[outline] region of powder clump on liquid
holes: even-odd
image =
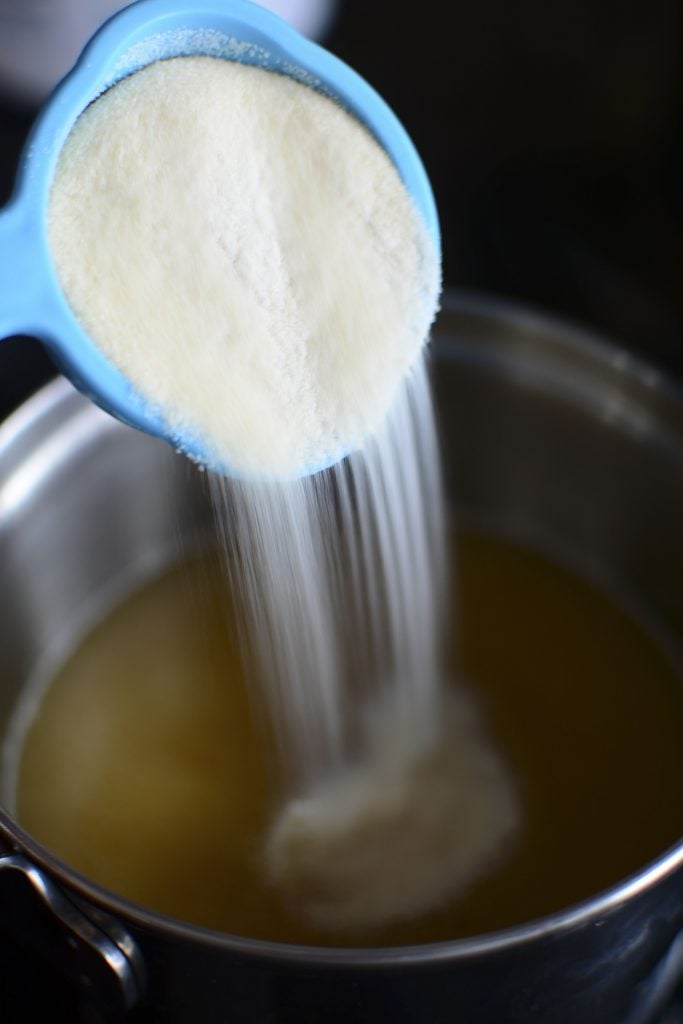
[[[436,735],[426,738],[389,705],[374,711],[368,758],[345,772],[336,773],[311,792],[286,804],[270,830],[266,850],[266,864],[271,882],[281,888],[294,909],[319,927],[341,930],[369,928],[436,909],[454,899],[499,862],[519,824],[519,803],[502,759],[482,729],[475,706],[460,692],[444,702]]]
[[[198,437],[212,464],[246,476],[288,478],[322,466],[359,447],[383,420],[408,369],[418,358],[437,308],[441,272],[435,245],[389,157],[357,119],[314,90],[273,72],[211,57],[187,57],[156,62],[117,84],[90,106],[77,121],[60,154],[49,202],[49,245],[66,298],[94,343],[166,422],[176,442]]]

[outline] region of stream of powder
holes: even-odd
[[[441,676],[442,617],[446,606],[446,545],[436,436],[425,367],[422,361],[408,376],[382,430],[354,455],[321,474],[283,483],[236,481],[215,474],[210,477],[217,524],[221,532],[234,589],[243,604],[248,629],[244,639],[268,687],[267,706],[277,747],[295,790],[304,790],[360,752],[363,710],[389,693],[394,703],[426,738],[433,733]]]
[[[210,477],[216,516],[233,585],[244,611],[244,644],[265,685],[264,705],[290,795],[265,841],[265,868],[295,910],[323,929],[363,929],[426,911],[455,897],[499,859],[518,824],[517,799],[504,766],[483,730],[475,707],[462,688],[447,684],[444,665],[444,623],[450,615],[446,526],[437,438],[424,358],[409,373],[381,430],[348,459],[318,475],[284,483],[235,482],[219,476]]]

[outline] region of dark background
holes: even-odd
[[[442,221],[445,283],[514,296],[586,322],[680,372],[683,367],[683,101],[682,4],[677,0],[481,0],[475,3],[418,3],[419,18],[398,16],[402,4],[383,1],[345,4],[327,45],[368,78],[396,110],[414,140],[431,177]]]
[[[390,0],[346,0],[324,43],[369,80],[393,107],[415,141],[432,181],[442,222],[445,284],[515,298],[593,326],[683,380],[683,133],[683,4],[678,0],[490,0],[456,4],[427,0],[409,5]],[[38,973],[24,952],[0,935],[0,1015],[20,1022],[49,1005],[51,1020],[75,1020],[67,996]],[[0,346],[0,419],[54,372],[37,342],[17,339]],[[0,97],[0,204],[8,197],[19,153],[35,112]]]
[[[520,299],[595,327],[679,376],[683,375],[683,46],[683,4],[678,0],[491,0],[457,4],[427,0],[409,5],[390,0],[343,0],[324,44],[363,74],[392,105],[416,143],[432,181],[441,216],[446,284]],[[0,354],[0,418],[53,371],[35,342],[3,344]],[[34,113],[0,99],[0,203],[9,194],[18,156]]]

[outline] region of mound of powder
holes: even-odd
[[[322,929],[367,929],[432,910],[456,898],[478,878],[485,876],[507,850],[521,820],[517,796],[502,760],[482,730],[474,706],[461,695],[443,707],[439,734],[428,739],[388,706],[379,709],[373,720],[369,756],[363,763],[329,778],[317,791],[289,801],[275,820],[267,840],[266,867],[271,883],[279,888],[294,911]]]
[[[199,438],[208,463],[248,476],[287,478],[318,468],[357,448],[381,423],[408,368],[416,361],[437,308],[441,271],[435,247],[391,160],[361,124],[330,99],[280,74],[215,58],[193,57],[159,61],[121,81],[84,111],[61,151],[49,203],[49,244],[59,278],[70,305],[94,343],[162,418],[179,448],[187,438]]]

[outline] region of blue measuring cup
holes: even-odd
[[[201,463],[212,464],[198,437],[178,437],[133,385],[94,345],[68,304],[57,277],[47,240],[47,214],[50,189],[60,151],[77,118],[92,101],[121,79],[155,61],[173,57],[202,55],[235,60],[284,74],[326,94],[359,119],[387,151],[439,248],[438,216],[428,178],[410,138],[386,103],[357,73],[321,47],[306,39],[280,18],[249,0],[201,0],[197,3],[175,0],[138,0],[105,23],[86,46],[73,69],[59,85],[38,116],[23,153],[13,197],[0,213],[0,338],[18,334],[34,336],[42,342],[58,367],[83,393],[126,424],[165,439]],[[316,465],[309,473],[326,467]]]

